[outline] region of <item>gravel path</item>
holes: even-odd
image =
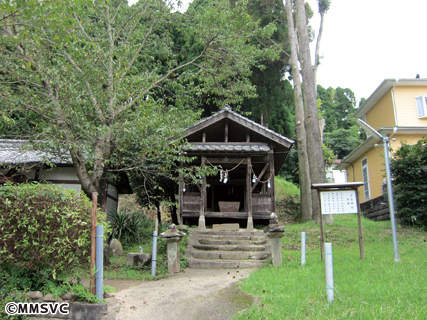
[[[229,319],[238,311],[246,308],[254,302],[254,298],[241,292],[237,285],[237,282],[248,277],[254,269],[229,270],[223,269],[186,269],[183,273],[172,275],[168,278],[155,281],[145,281],[138,285],[115,293],[107,300],[109,312],[105,319],[130,320],[164,320],[185,319],[189,320],[196,319],[210,319],[214,320]]]

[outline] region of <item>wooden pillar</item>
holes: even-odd
[[[227,143],[228,143],[228,119],[225,119],[225,129],[224,142]]]
[[[249,143],[250,141],[250,131],[251,130],[247,129],[246,134],[246,142]]]
[[[364,250],[364,244],[362,227],[361,222],[361,213],[359,200],[357,187],[353,189],[355,192],[357,208],[358,223],[359,233],[359,242],[360,256],[363,261],[365,257]]]
[[[270,146],[271,150],[269,152],[269,158],[270,178],[270,183],[271,187],[269,191],[268,189],[268,195],[269,193],[272,199],[272,212],[276,212],[275,190],[274,175],[275,177],[274,160],[274,155],[273,150],[271,144]]]
[[[95,295],[95,277],[94,272],[95,268],[96,252],[96,232],[97,216],[98,194],[97,192],[93,192],[92,195],[92,218],[91,223],[92,221],[91,240],[91,263],[90,268],[91,266],[90,273],[90,292]]]
[[[248,214],[247,229],[247,231],[253,231],[253,227],[252,206],[252,194],[251,175],[252,171],[251,170],[251,156],[247,156],[247,164],[246,185],[246,206]]]
[[[206,192],[206,177],[204,176],[202,180],[203,180],[201,190],[200,212],[199,219],[198,227],[199,231],[204,231],[206,230],[205,217],[204,212],[205,212]],[[203,169],[205,166],[205,159],[202,155],[202,157],[201,165]]]
[[[178,223],[181,225],[183,225],[183,218],[182,214],[183,210],[183,200],[184,194],[183,196],[184,180],[182,174],[182,173],[180,170],[179,177],[179,198]],[[181,170],[183,168],[183,164],[181,163],[180,162],[180,166]]]
[[[205,143],[206,141],[206,132],[203,132],[202,135],[202,142]]]

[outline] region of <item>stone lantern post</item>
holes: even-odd
[[[272,254],[272,263],[274,267],[279,267],[282,263],[281,237],[283,237],[284,233],[284,227],[279,227],[277,215],[273,212],[270,216],[269,225],[265,231],[271,242]]]
[[[186,234],[183,232],[177,230],[175,224],[173,224],[168,227],[168,230],[160,234],[160,237],[162,237],[162,240],[167,243],[168,270],[169,272],[174,273],[180,273],[180,260],[179,243]]]

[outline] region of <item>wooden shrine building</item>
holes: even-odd
[[[210,166],[219,166],[217,175],[202,178],[202,184],[197,185],[186,183],[181,177],[179,188],[179,219],[181,223],[199,219],[199,226],[205,223],[205,219],[217,222],[247,221],[248,230],[253,227],[253,220],[268,220],[272,212],[276,211],[274,181],[274,176],[278,174],[293,144],[293,141],[231,110],[230,106],[225,106],[222,110],[188,128],[184,133],[184,138],[191,144],[183,149],[188,156],[197,158],[191,165]]]

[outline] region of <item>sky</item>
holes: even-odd
[[[320,46],[320,54],[323,58],[319,67],[316,82],[325,88],[334,87],[350,88],[355,94],[357,100],[369,97],[381,83],[385,79],[415,78],[418,73],[421,78],[427,78],[427,42],[425,38],[427,34],[427,25],[426,20],[427,0],[331,0],[330,11],[325,15],[323,35]],[[318,31],[321,18],[317,12],[317,0],[308,0],[316,15],[316,20],[310,24]],[[311,50],[314,54],[314,45]]]
[[[324,28],[320,46],[321,64],[318,69],[317,82],[326,89],[330,87],[335,88],[339,87],[352,89],[358,102],[362,98],[368,98],[381,83],[385,79],[415,78],[418,73],[421,78],[427,78],[427,25],[425,16],[427,12],[427,0],[331,0],[330,11],[325,15]],[[315,14],[310,23],[317,34],[321,18],[317,12],[317,0],[308,0]],[[188,0],[181,0],[184,4],[180,11],[185,11]],[[314,56],[314,42],[310,50]]]

